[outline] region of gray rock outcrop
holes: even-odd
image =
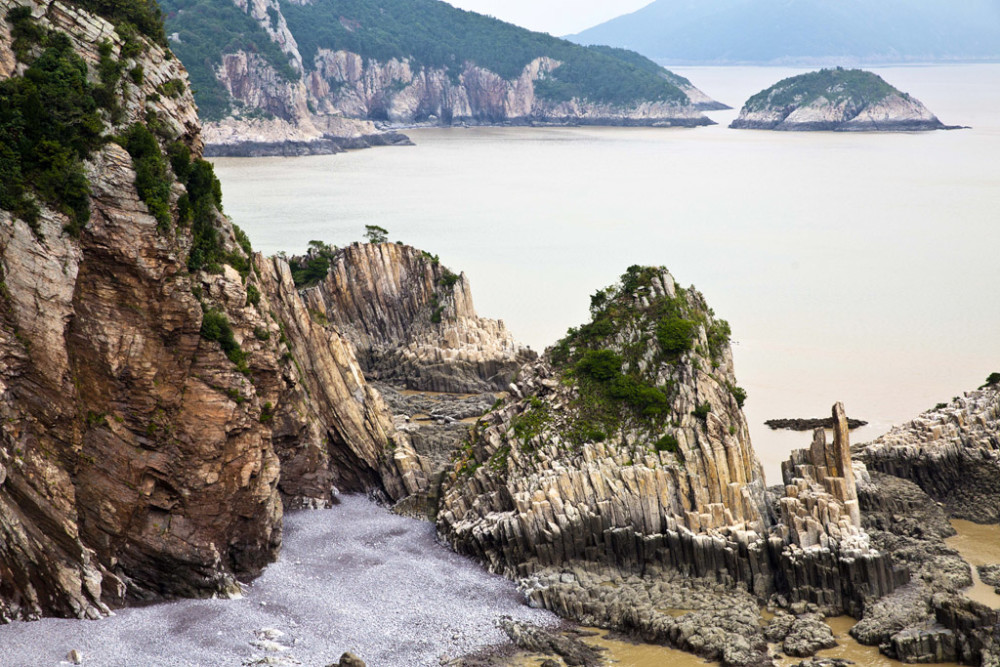
[[[302,294],[309,311],[351,340],[366,377],[416,390],[461,393],[474,393],[504,390],[521,364],[533,358],[534,354],[517,343],[501,321],[478,317],[474,309],[469,282],[464,274],[454,274],[429,255],[409,246],[387,243],[375,244],[353,244],[336,252],[326,278],[314,287],[305,289]]]
[[[782,131],[830,131],[847,132],[870,131],[919,131],[949,129],[919,101],[887,84],[875,74],[859,70],[845,70],[838,68],[795,76],[784,80],[750,98],[730,126],[735,129],[756,129]]]
[[[886,434],[861,448],[858,456],[869,468],[913,481],[935,500],[944,504],[952,516],[982,523],[1000,523],[1000,388],[994,385],[971,392],[924,413],[912,421],[895,427]]]

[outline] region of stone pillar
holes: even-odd
[[[856,484],[851,463],[851,458],[848,423],[843,404],[839,402],[834,405],[832,410],[834,433],[833,453],[836,460],[836,475],[844,478],[846,487],[846,495],[845,500],[857,500]]]

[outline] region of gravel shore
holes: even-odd
[[[186,600],[121,610],[111,617],[97,621],[51,619],[0,626],[1,663],[6,667],[63,665],[70,650],[79,650],[87,667],[138,665],[159,666],[245,665],[271,658],[271,664],[320,666],[335,662],[348,649],[376,667],[438,665],[442,656],[456,657],[508,639],[495,625],[501,615],[544,625],[557,624],[555,615],[528,608],[512,582],[486,573],[478,565],[437,544],[432,524],[396,516],[360,497],[347,496],[332,510],[304,511],[286,514],[284,547],[280,559],[245,590],[245,598],[233,600]]]

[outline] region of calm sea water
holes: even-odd
[[[725,129],[737,111],[711,113],[721,125],[700,129],[490,128],[411,131],[416,147],[368,150],[333,156],[214,160],[224,187],[226,210],[263,252],[301,252],[313,238],[341,245],[361,239],[366,223],[388,227],[391,237],[437,253],[448,267],[468,273],[480,315],[502,318],[520,339],[540,350],[586,319],[590,293],[613,282],[630,264],[666,265],[681,284],[695,284],[733,328],[738,379],[750,394],[746,407],[753,438],[771,484],[779,482],[778,465],[791,448],[808,445],[810,435],[770,432],[762,423],[767,418],[823,416],[838,399],[852,415],[872,422],[854,438],[865,440],[981,382],[1000,366],[1000,65],[878,68],[887,81],[919,98],[946,123],[974,126],[971,130],[914,134],[771,133]],[[708,94],[737,108],[751,94],[799,70],[772,68],[678,68]]]

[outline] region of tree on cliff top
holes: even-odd
[[[386,243],[388,239],[388,230],[377,225],[365,225],[365,236],[369,243],[375,244]]]

